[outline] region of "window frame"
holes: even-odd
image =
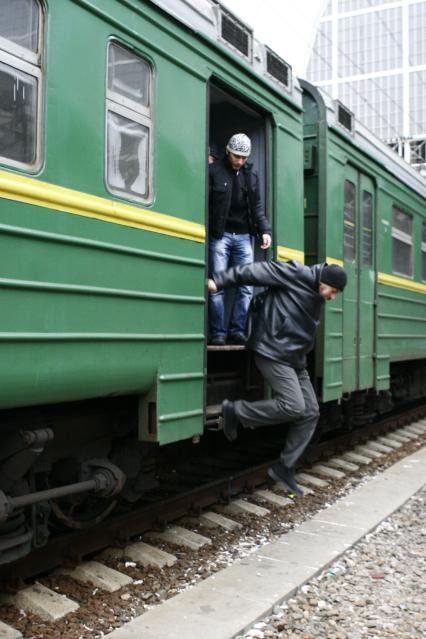
[[[0,36],[0,62],[37,79],[36,119],[35,132],[35,160],[31,163],[23,162],[9,158],[0,154],[0,165],[10,167],[26,170],[31,173],[38,172],[42,164],[42,153],[43,149],[42,130],[42,122],[44,87],[44,76],[42,66],[42,54],[44,50],[44,35],[45,17],[44,6],[40,0],[32,0],[38,6],[39,22],[37,52],[32,51]]]
[[[153,102],[154,67],[151,60],[131,46],[125,44],[114,38],[107,41],[106,54],[105,101],[105,132],[104,155],[104,179],[105,187],[108,192],[121,198],[147,205],[153,203],[154,143],[154,125]],[[108,183],[108,115],[109,111],[149,129],[148,138],[147,196],[142,196],[120,189],[115,188]],[[149,94],[149,106],[139,105],[132,100],[108,88],[109,62],[109,51],[112,46],[118,47],[133,55],[146,63],[150,71]]]
[[[343,258],[345,262],[351,263],[355,263],[357,259],[357,208],[358,184],[348,178],[345,178],[343,188]],[[346,186],[350,185],[353,190],[353,220],[346,219],[347,203],[346,195],[347,191]],[[353,227],[353,233],[350,237],[353,241],[351,248],[351,257],[347,253],[347,247],[349,246],[345,241],[349,236],[345,230],[349,227]]]
[[[372,193],[365,188],[363,188],[361,193],[362,197],[362,202],[361,206],[362,210],[362,220],[361,231],[362,229],[361,246],[362,257],[361,261],[363,266],[372,268],[373,264],[373,250],[374,244],[373,240],[374,218],[374,198]],[[365,196],[367,195],[369,200],[371,213],[370,226],[366,228],[365,221],[366,208],[365,205]],[[369,238],[368,247],[368,261],[365,260],[366,239]]]
[[[426,261],[426,222],[422,222],[421,231],[420,241],[421,245],[421,277],[422,281],[426,282],[426,270],[423,265],[424,265],[424,261]],[[425,236],[425,240],[423,240],[423,233]],[[423,277],[424,270],[425,270],[425,277]]]
[[[392,273],[396,275],[410,278],[414,278],[414,241],[413,237],[414,231],[414,216],[396,204],[393,204],[392,209],[392,256],[391,254],[392,262]],[[394,269],[394,260],[393,241],[394,239],[403,243],[411,247],[410,269],[410,273],[404,273]],[[396,210],[407,216],[411,221],[411,235],[395,227],[394,222],[394,217]]]

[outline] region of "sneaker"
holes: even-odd
[[[233,333],[228,336],[228,344],[239,345],[246,345],[247,341],[247,337],[242,333]]]
[[[225,436],[229,441],[233,441],[237,439],[238,425],[238,420],[236,416],[233,402],[225,399],[222,404],[223,426],[223,431]]]
[[[225,337],[226,336],[217,335],[219,336],[214,336],[210,339],[209,344],[215,346],[223,346],[226,344]]]
[[[304,493],[302,489],[296,482],[293,469],[284,466],[280,463],[277,463],[270,467],[267,472],[269,477],[275,481],[283,485],[287,491],[294,494],[298,496],[303,496]]]

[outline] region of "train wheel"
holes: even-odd
[[[85,529],[99,523],[107,517],[113,510],[117,503],[117,499],[113,498],[101,497],[91,494],[77,494],[58,499],[51,502],[52,514],[54,516],[55,522],[59,527],[63,527],[75,529]]]
[[[52,499],[50,503],[52,511],[52,525],[58,528],[84,529],[96,525],[107,517],[116,506],[118,498],[114,493],[103,494],[92,492],[82,492]],[[94,469],[89,460],[83,464],[73,458],[62,460],[55,465],[47,478],[47,488],[61,487],[68,484],[92,478]],[[100,464],[115,469],[115,467],[106,460],[100,460]]]

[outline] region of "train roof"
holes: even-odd
[[[424,198],[426,198],[426,180],[408,163],[391,149],[379,138],[359,121],[353,113],[339,101],[333,99],[319,88],[304,80],[300,80],[302,91],[308,91],[317,102],[323,114],[329,128],[348,139],[354,145],[380,164],[388,171]]]
[[[302,103],[301,91],[297,79],[293,77],[291,66],[270,48],[256,39],[252,28],[226,7],[226,4],[217,0],[149,0],[154,4],[184,25],[211,42],[217,47],[233,57],[234,61],[248,68],[269,85],[273,89],[278,92],[301,109]]]

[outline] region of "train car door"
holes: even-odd
[[[268,162],[270,127],[269,116],[242,95],[236,93],[224,84],[211,80],[209,87],[209,113],[208,144],[211,157],[209,161],[221,162],[224,158],[227,141],[234,133],[244,132],[251,138],[252,150],[249,161],[258,175],[259,185],[266,211],[268,211]],[[262,399],[265,392],[263,379],[255,367],[251,352],[243,346],[228,343],[223,346],[207,344],[206,414],[208,423],[212,423],[220,413],[223,399]],[[225,329],[232,309],[234,291],[229,288],[225,293]],[[253,241],[254,262],[267,259],[266,251],[260,249],[258,239]]]
[[[344,266],[348,274],[348,283],[344,293],[343,340],[343,392],[372,388],[374,381],[374,305],[375,283],[373,264],[374,260],[374,243],[373,239],[375,202],[374,197],[374,186],[371,179],[354,168],[347,166],[344,187]]]

